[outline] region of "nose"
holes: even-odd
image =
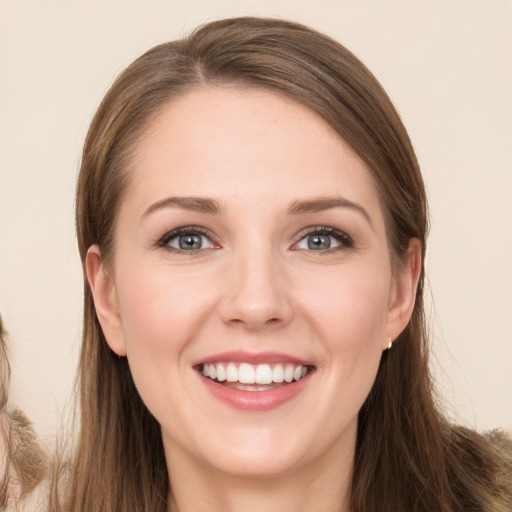
[[[246,254],[237,256],[229,267],[226,278],[222,282],[222,298],[220,306],[220,313],[223,321],[231,325],[241,325],[250,330],[255,331],[265,328],[288,325],[293,316],[293,308],[289,284],[286,278],[286,273],[275,257],[271,253],[264,255]]]

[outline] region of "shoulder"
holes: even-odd
[[[482,435],[470,429],[452,426],[446,451],[450,454],[448,462],[454,489],[464,503],[472,505],[474,510],[497,511],[512,511],[512,438],[503,430],[494,430]],[[482,508],[475,508],[475,504]],[[468,505],[465,510],[471,509]]]
[[[501,453],[510,460],[512,460],[512,433],[500,429],[496,429],[490,431],[486,433],[484,437]]]

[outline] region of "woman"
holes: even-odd
[[[400,119],[377,81],[351,53],[330,39],[300,25],[274,20],[243,18],[209,23],[184,40],[157,46],[135,61],[117,80],[98,109],[85,144],[77,194],[77,237],[86,276],[83,344],[80,363],[81,426],[65,509],[114,511],[267,510],[419,511],[510,510],[510,462],[495,446],[473,432],[449,425],[435,407],[429,372],[423,309],[424,254],[428,220],[424,187],[413,149]]]

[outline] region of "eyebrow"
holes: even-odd
[[[142,216],[143,218],[158,210],[172,207],[176,207],[201,213],[214,214],[218,214],[222,213],[223,209],[218,201],[210,198],[192,197],[169,197],[154,203],[146,209]]]
[[[369,224],[373,227],[373,224],[370,216],[366,210],[361,205],[342,197],[320,197],[307,200],[294,201],[289,205],[288,213],[292,215],[312,213],[316,213],[339,207],[352,209],[362,214]]]
[[[311,199],[293,201],[288,208],[288,215],[295,215],[322,212],[334,208],[349,208],[361,213],[373,228],[373,224],[369,214],[361,205],[342,197],[320,197]],[[195,212],[210,214],[221,214],[224,210],[220,202],[212,198],[194,197],[168,197],[154,203],[147,208],[142,216],[143,218],[160,209],[176,207]]]

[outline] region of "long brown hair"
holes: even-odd
[[[83,263],[89,246],[98,243],[106,262],[112,254],[117,212],[130,176],[130,166],[134,143],[164,104],[203,84],[223,86],[229,84],[265,88],[284,94],[315,111],[352,147],[372,171],[385,213],[390,252],[394,266],[400,265],[411,238],[419,239],[424,250],[428,226],[427,203],[421,174],[409,137],[389,98],[375,78],[353,54],[332,39],[298,24],[272,19],[238,18],[208,23],[184,39],[157,46],[140,57],[121,74],[103,100],[93,120],[85,144],[77,190],[76,215],[79,250]],[[507,462],[490,443],[472,431],[449,426],[435,406],[429,368],[423,301],[423,269],[411,322],[396,341],[392,351],[384,353],[373,389],[360,412],[351,494],[351,512],[396,511],[438,512],[506,510],[511,504],[506,488]],[[136,390],[125,358],[119,358],[108,348],[97,319],[89,287],[85,279],[84,327],[79,376],[81,424],[67,504],[70,511],[106,512],[139,511],[165,512],[169,485],[159,425],[142,402]]]

